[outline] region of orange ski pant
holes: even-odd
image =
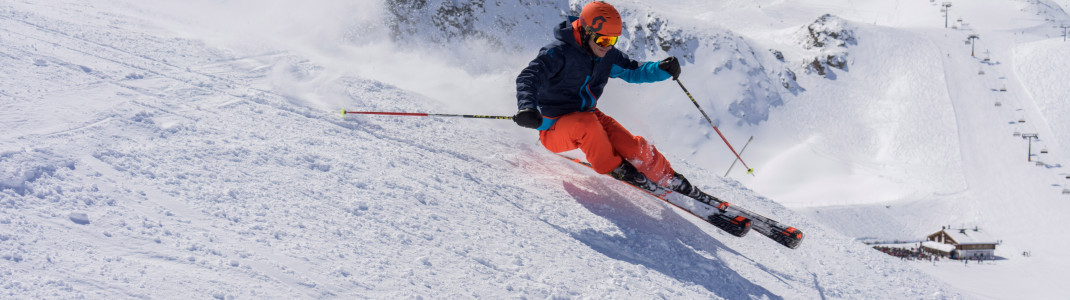
[[[573,150],[579,148],[583,152],[595,171],[604,174],[612,171],[621,164],[622,159],[626,159],[649,179],[663,186],[667,185],[674,172],[667,160],[657,149],[642,137],[633,135],[615,120],[596,109],[588,112],[576,112],[559,117],[551,129],[540,131],[540,140],[543,146],[553,152],[558,153]]]

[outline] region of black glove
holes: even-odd
[[[521,109],[513,118],[513,121],[520,126],[527,128],[536,129],[540,127],[542,123],[542,117],[539,111],[533,108]]]
[[[674,80],[677,80],[681,72],[681,68],[679,62],[676,57],[669,57],[659,62],[658,67],[659,68],[668,72],[672,76]]]

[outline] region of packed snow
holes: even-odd
[[[684,62],[681,80],[737,152],[753,137],[741,156],[756,173],[751,176],[674,81],[635,85],[612,80],[599,102],[602,110],[658,146],[678,170],[711,195],[801,229],[807,235],[799,249],[788,249],[756,233],[733,237],[683,211],[542,149],[535,132],[503,120],[341,115],[347,110],[500,115],[515,114],[515,76],[552,37],[551,28],[588,2],[572,0],[507,1],[449,0],[316,1],[252,0],[133,1],[5,0],[0,1],[0,293],[0,299],[135,298],[293,299],[298,298],[422,298],[1025,299],[1060,299],[1070,291],[1061,281],[1070,265],[1070,242],[1060,239],[1063,215],[1070,212],[1070,126],[1070,88],[1060,82],[1070,68],[1070,45],[1063,36],[1070,2],[1055,0],[981,0],[953,2],[946,10],[942,1],[758,0],[611,1],[622,14],[626,28],[618,48],[642,62],[677,56]],[[875,250],[871,245],[911,248],[943,228],[979,228],[999,243],[994,261],[906,260]]]

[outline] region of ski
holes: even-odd
[[[699,196],[687,199],[693,199],[695,203],[685,204],[674,203],[667,197],[675,192],[659,185],[639,186],[626,181],[619,180],[673,206],[677,207],[734,236],[743,237],[752,229],[786,247],[794,249],[800,245],[804,236],[801,230],[790,226],[784,225],[774,220],[726,202],[703,192]],[[590,168],[590,164],[581,160],[558,154],[561,157]]]
[[[794,227],[782,224],[772,219],[750,211],[738,206],[728,206],[727,211],[735,213],[742,216],[745,216],[752,221],[752,228],[759,233],[788,248],[795,249],[800,245],[804,237],[802,231]]]

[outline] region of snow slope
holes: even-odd
[[[1067,203],[1054,184],[1062,180],[1066,129],[1056,125],[1064,117],[1066,88],[1049,81],[1068,64],[1045,56],[1063,53],[1048,24],[1061,16],[1020,1],[990,0],[962,14],[996,62],[965,56],[962,41],[969,30],[943,30],[938,7],[929,2],[777,1],[617,1],[629,27],[621,46],[637,59],[656,60],[672,54],[685,58],[684,81],[734,144],[758,135],[744,156],[759,175],[721,177],[732,156],[674,83],[610,84],[601,107],[634,132],[650,138],[680,170],[710,193],[804,230],[808,235],[800,249],[790,250],[757,235],[737,239],[639,192],[544,151],[534,133],[506,121],[383,117],[341,117],[339,109],[512,115],[515,74],[549,37],[549,27],[584,3],[568,1],[501,3],[474,1],[295,2],[293,1],[106,1],[0,2],[0,237],[0,294],[7,298],[597,298],[860,299],[1054,298],[1067,290],[1055,281],[1066,266],[1065,242],[1052,241]],[[981,226],[1005,240],[997,263],[973,267],[906,263],[872,250],[857,239],[918,238],[948,224]],[[799,41],[801,30],[828,12],[857,35],[857,43],[841,48],[806,49]],[[1012,131],[1039,132],[1046,168],[1022,162],[1022,142]],[[823,76],[807,72],[805,61],[816,56],[845,53],[850,65]],[[993,7],[1021,12],[993,19]]]

